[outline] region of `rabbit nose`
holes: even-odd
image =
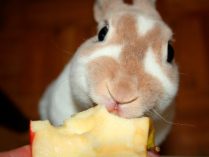
[[[138,94],[136,85],[133,84],[125,81],[126,80],[114,80],[112,81],[108,84],[107,85],[108,94],[109,94],[111,98],[115,103],[119,105],[128,104],[135,101],[138,97],[137,94],[137,92]]]

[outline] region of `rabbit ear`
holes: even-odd
[[[154,17],[158,19],[161,19],[161,17],[157,10],[156,9],[156,0],[133,0],[133,4],[134,6],[139,8],[139,9],[145,13]]]
[[[96,21],[99,22],[102,20],[104,20],[105,16],[111,9],[111,8],[115,7],[114,8],[118,6],[119,4],[123,3],[123,0],[96,0],[94,6],[94,16]]]

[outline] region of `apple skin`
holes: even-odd
[[[35,134],[32,130],[32,129],[31,125],[32,121],[30,121],[30,131],[29,129],[30,133],[29,131],[30,141],[30,145],[32,146],[35,135]]]

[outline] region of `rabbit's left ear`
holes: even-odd
[[[111,8],[114,8],[123,3],[123,0],[96,0],[94,6],[94,16],[96,21],[99,22],[105,19],[105,15],[109,12],[111,12]]]

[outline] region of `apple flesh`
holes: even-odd
[[[147,157],[147,150],[148,144],[150,148],[154,146],[154,141],[153,134],[150,139],[148,134],[153,133],[150,129],[151,124],[149,118],[145,117],[141,118],[129,119],[122,118],[117,116],[110,113],[102,106],[99,105],[86,111],[81,112],[72,117],[64,122],[63,126],[56,127],[52,126],[48,121],[31,121],[30,126],[30,137],[32,149],[32,156],[35,157],[103,157]]]

